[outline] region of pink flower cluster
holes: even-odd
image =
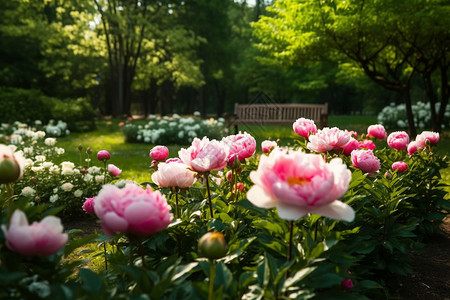
[[[165,160],[168,156],[169,155],[169,151],[167,147],[165,146],[156,146],[152,148],[149,154],[150,157],[154,160],[161,161]]]
[[[376,157],[375,156],[372,150],[355,150],[351,152],[351,157],[352,165],[366,173],[373,173],[377,172],[380,168],[380,160]]]
[[[387,135],[386,131],[383,125],[377,124],[373,125],[368,126],[367,137],[373,137],[382,140],[386,139]]]
[[[29,225],[26,215],[20,210],[15,210],[12,215],[8,229],[2,224],[2,229],[5,235],[7,242],[7,247],[12,250],[26,256],[31,256],[35,255],[42,256],[47,256],[57,253],[66,243],[68,239],[68,235],[63,233],[63,227],[59,218],[54,216],[47,216],[40,222],[35,222]]]
[[[321,130],[318,130],[316,134],[309,136],[309,141],[307,145],[307,148],[312,151],[318,153],[324,153],[328,151],[335,150],[341,150],[345,147],[352,137],[352,135],[348,130],[343,131],[336,127],[330,128],[326,127]]]
[[[151,178],[154,183],[161,187],[171,187],[186,188],[192,185],[195,181],[195,173],[185,164],[179,160],[169,160],[164,163],[160,163],[158,166],[158,170],[152,174]]]
[[[227,164],[227,153],[223,144],[216,140],[209,140],[206,136],[201,140],[195,137],[191,146],[187,149],[182,148],[178,153],[180,158],[184,164],[188,165],[189,167],[198,172],[208,172],[212,170],[222,170]]]
[[[434,132],[430,131],[423,131],[421,134],[417,135],[415,141],[413,141],[408,145],[407,150],[409,155],[415,154],[414,153],[418,150],[422,150],[426,148],[427,144],[431,146],[434,146],[438,144],[439,140],[439,133]]]
[[[94,208],[96,215],[100,218],[104,233],[107,235],[113,235],[117,232],[139,236],[147,236],[165,229],[171,222],[173,217],[170,211],[170,207],[167,203],[165,196],[158,191],[152,191],[148,185],[145,190],[136,184],[128,183],[121,189],[113,185],[104,185],[94,200]]]
[[[250,178],[254,184],[247,193],[247,199],[256,206],[266,208],[277,207],[279,216],[284,219],[295,220],[302,217],[308,213],[319,214],[331,218],[352,221],[355,213],[351,207],[337,199],[343,196],[347,190],[351,176],[352,175],[340,158],[333,159],[330,163],[326,163],[320,155],[314,154],[307,154],[301,151],[294,151],[290,152],[278,150],[274,150],[267,156],[261,156],[257,171],[251,171]]]
[[[250,134],[246,133],[238,133],[240,134],[232,135],[228,136],[222,139],[222,142],[227,152],[227,160],[229,164],[233,163],[235,159],[242,160],[251,157],[255,153],[256,147],[256,140]]]
[[[317,128],[313,120],[304,118],[298,118],[293,124],[293,128],[294,132],[303,137],[308,140],[310,134],[314,134],[317,133]]]

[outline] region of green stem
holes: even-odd
[[[208,196],[210,212],[211,218],[214,219],[213,209],[212,204],[210,191],[209,180],[209,173],[206,173],[205,175],[206,179],[206,183]]]
[[[209,289],[209,293],[208,300],[213,300],[214,283],[215,279],[215,261],[214,259],[210,259],[210,276]]]
[[[108,161],[104,160],[104,184],[106,184],[106,179],[107,175],[106,177],[107,171],[107,162]]]
[[[145,256],[143,244],[141,241],[139,244],[139,251],[141,255],[142,262],[142,266],[145,268],[146,265],[145,260]]]
[[[12,211],[13,206],[14,192],[13,184],[11,183],[7,183],[6,185],[5,183],[7,193],[8,205],[7,223],[9,224],[10,219],[12,215],[13,209]]]
[[[320,217],[317,221],[316,219],[315,226],[314,239],[315,243],[317,241],[318,225],[319,225],[318,223],[320,219]]]
[[[107,257],[106,242],[103,242],[104,252],[105,269],[106,270],[108,270],[108,264]]]
[[[180,218],[179,204],[178,199],[178,194],[176,191],[175,195],[176,201],[176,210],[177,218]]]
[[[291,259],[291,256],[293,240],[293,233],[294,221],[289,221],[289,242],[288,246],[287,261],[288,263]]]

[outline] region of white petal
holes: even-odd
[[[267,195],[262,188],[257,185],[255,185],[251,187],[247,193],[247,199],[253,204],[258,207],[267,208],[271,208],[276,206],[278,202]]]
[[[304,207],[288,205],[283,203],[278,203],[277,206],[278,214],[280,218],[287,220],[297,220],[301,218],[306,215],[309,211],[308,212],[308,207]]]
[[[10,222],[10,228],[16,226],[28,226],[29,224],[26,216],[24,212],[18,209],[16,209],[12,215]]]
[[[318,214],[329,218],[342,220],[350,222],[354,220],[355,214],[353,208],[348,205],[347,204],[337,200],[334,201],[327,205],[321,206],[310,211],[310,212],[314,214]]]

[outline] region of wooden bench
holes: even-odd
[[[248,124],[259,125],[291,125],[299,118],[305,118],[313,120],[318,128],[322,128],[327,126],[328,114],[328,103],[322,104],[240,104],[236,103],[235,106],[233,119],[232,117],[227,127],[234,126],[236,134],[238,131],[238,125]]]

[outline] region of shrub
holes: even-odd
[[[183,118],[176,114],[171,117],[165,116],[161,118],[152,115],[149,118],[149,122],[144,125],[140,125],[130,122],[124,125],[122,128],[124,134],[127,142],[133,142],[155,144],[177,144],[185,145],[190,143],[194,137],[200,137],[207,136],[212,139],[221,139],[225,134],[225,121],[223,118],[215,119],[211,118],[206,120],[194,117]]]
[[[44,95],[38,90],[31,90],[12,88],[0,88],[0,118],[3,122],[10,123],[18,121],[26,123],[30,125],[32,121],[39,120],[44,123],[48,123],[52,119],[62,120],[67,123],[68,129],[75,131],[83,131],[95,129],[95,124],[94,120],[96,113],[86,98],[70,99],[61,100],[56,98],[48,97]]]
[[[406,104],[401,104],[396,106],[392,103],[388,106],[384,107],[378,115],[378,122],[383,125],[388,129],[403,129],[408,128],[408,124],[406,112]],[[430,103],[424,103],[420,101],[413,105],[412,106],[412,110],[414,118],[414,122],[416,127],[421,129],[430,128],[431,126],[431,118]],[[450,106],[447,106],[444,116],[443,128],[448,128],[450,125]],[[436,103],[436,111],[439,111],[440,107],[440,103]]]
[[[11,123],[18,121],[28,123],[37,119],[45,123],[54,117],[46,103],[53,101],[53,99],[45,96],[39,91],[35,90],[29,90],[13,88],[0,88],[0,118],[2,122]]]

